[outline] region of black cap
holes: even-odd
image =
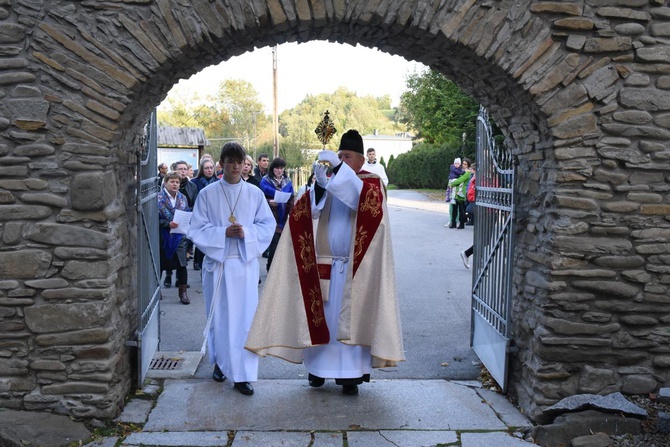
[[[338,151],[339,150],[348,150],[359,153],[363,155],[364,151],[363,139],[357,130],[351,129],[342,135]]]

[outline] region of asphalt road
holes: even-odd
[[[478,358],[469,346],[470,328],[470,291],[473,271],[465,269],[459,254],[472,244],[472,226],[461,230],[444,228],[448,218],[448,204],[433,200],[420,193],[409,190],[391,190],[388,203],[395,259],[397,284],[407,361],[394,368],[373,371],[373,379],[476,379],[480,371]],[[198,272],[189,263],[189,295],[192,303],[187,306],[180,304],[175,287],[163,290],[164,297],[161,303],[160,334],[159,351],[199,351],[203,340],[202,331],[205,324],[205,312]],[[294,365],[275,358],[262,358],[259,367],[259,379],[304,379],[306,375],[303,365]],[[210,377],[211,367],[203,357],[195,377]],[[261,290],[266,277],[264,258],[261,263]]]

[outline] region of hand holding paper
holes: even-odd
[[[175,210],[173,221],[179,225],[176,228],[172,228],[170,232],[173,233],[183,234],[187,234],[190,225],[190,221],[192,213],[193,212],[189,212],[180,210]]]
[[[275,190],[274,200],[275,202],[280,203],[286,203],[289,201],[292,196],[292,194],[288,192],[276,191]]]

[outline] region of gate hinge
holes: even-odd
[[[520,351],[519,350],[518,346],[516,346],[513,340],[509,340],[509,341],[506,348],[506,353],[509,354],[516,354]]]
[[[125,344],[125,346],[133,347],[137,347],[139,346],[139,342],[135,340],[127,340]]]

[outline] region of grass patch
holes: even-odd
[[[445,192],[444,190],[432,189],[418,189],[417,191],[425,195],[432,200],[434,200],[444,202],[445,200]]]

